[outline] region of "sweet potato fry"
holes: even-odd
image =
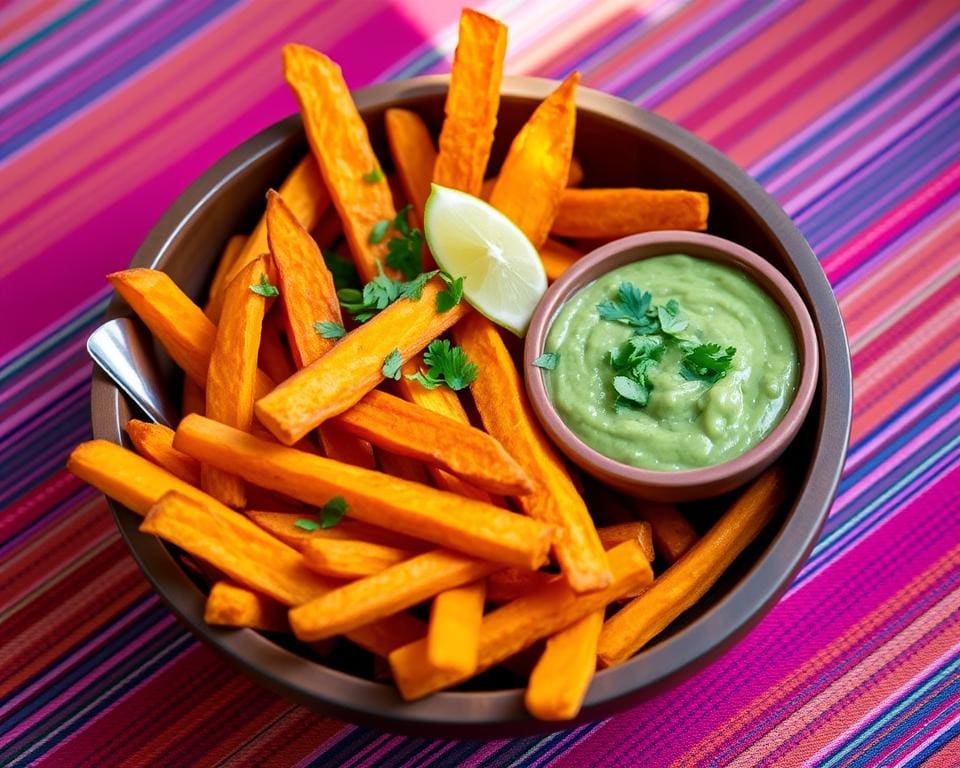
[[[540,256],[548,279],[552,282],[559,278],[562,274],[582,257],[581,252],[571,246],[549,237],[539,249]]]
[[[324,55],[305,46],[289,44],[283,47],[284,74],[300,105],[307,137],[334,205],[339,214],[347,241],[362,279],[367,282],[377,275],[377,264],[382,263],[385,271],[392,276],[397,276],[384,262],[387,242],[371,243],[370,236],[374,225],[381,220],[394,220],[396,213],[385,177],[377,182],[366,182],[363,176],[380,167],[370,143],[366,127],[353,101],[339,66]]]
[[[212,587],[207,599],[204,616],[206,623],[214,625],[236,627],[247,627],[269,631],[280,632],[289,631],[286,608],[278,602],[259,593],[229,581],[218,581]]]
[[[238,270],[236,265],[249,239],[247,235],[233,235],[224,247],[214,273],[208,293],[208,303],[205,309],[208,317],[212,317],[211,305],[216,304],[215,316],[218,316],[222,300],[222,292],[228,282],[228,275],[234,275]]]
[[[707,194],[683,190],[653,190],[634,188],[612,189],[565,189],[561,196],[559,208],[551,229],[553,234],[578,238],[617,238],[636,233],[666,229],[699,231],[706,229],[709,205]]]
[[[181,396],[181,416],[191,413],[198,413],[202,415],[204,411],[205,397],[205,393],[202,387],[194,381],[188,377],[184,375]]]
[[[437,183],[476,195],[480,194],[494,136],[500,99],[500,88],[507,41],[507,28],[500,22],[466,7],[461,13],[458,39],[445,106],[445,117],[439,139],[439,151],[432,179]]]
[[[639,514],[650,524],[654,549],[658,553],[669,563],[674,563],[693,546],[699,537],[696,531],[680,511],[674,505],[646,502],[638,507]]]
[[[542,587],[549,583],[563,580],[563,575],[544,571],[533,571],[515,568],[506,568],[491,574],[487,579],[487,590],[486,599],[493,603],[508,603]]]
[[[200,486],[200,465],[195,459],[173,448],[174,431],[163,425],[130,419],[125,426],[125,430],[138,454],[151,461],[187,483],[196,487]]]
[[[584,170],[581,163],[576,156],[571,157],[570,166],[567,179],[566,186],[571,187],[576,187],[581,183],[584,177]],[[484,180],[482,187],[481,198],[485,200],[489,201],[490,195],[500,176],[493,176]]]
[[[274,381],[283,381],[294,373],[295,369],[285,339],[286,332],[281,304],[277,303],[272,306],[265,316],[262,330],[258,361],[258,366]]]
[[[636,521],[598,528],[598,534],[604,549],[608,550],[624,541],[633,540],[637,541],[650,561],[654,561],[655,553],[652,541],[651,524],[645,521]]]
[[[324,215],[316,226],[311,230],[311,234],[314,240],[321,249],[327,249],[332,248],[343,235],[343,227],[338,213],[335,208],[330,208]]]
[[[410,481],[430,485],[426,466],[411,458],[380,449],[375,452],[380,470],[389,475]]]
[[[306,564],[311,570],[324,576],[343,579],[357,579],[375,574],[412,557],[414,553],[408,550],[356,540],[327,538],[312,538],[304,544],[302,551]]]
[[[433,548],[430,544],[420,539],[403,535],[387,529],[346,518],[330,528],[314,528],[310,530],[297,526],[297,520],[307,520],[319,524],[320,520],[310,512],[281,512],[254,510],[248,510],[245,514],[259,526],[274,536],[295,549],[301,552],[309,540],[318,539],[354,540],[417,552]]]
[[[413,206],[411,222],[414,226],[421,226],[423,219],[423,209],[430,192],[430,186],[437,157],[437,151],[428,129],[421,117],[412,111],[392,107],[385,112],[385,128],[395,168],[406,197]]]
[[[395,649],[424,637],[427,630],[426,624],[408,613],[400,612],[381,620],[356,629],[346,634],[346,638],[352,642],[384,659]]]
[[[478,366],[481,373],[471,387],[475,402],[486,428],[524,468],[535,483],[536,491],[518,498],[521,507],[530,517],[558,527],[561,532],[554,543],[554,553],[567,580],[576,593],[605,588],[610,583],[610,573],[602,546],[586,506],[573,484],[560,458],[534,420],[514,363],[496,328],[479,314],[471,314],[454,328],[454,337]]]
[[[637,543],[631,541],[619,545],[609,553],[609,564],[612,577],[608,587],[585,595],[575,594],[564,581],[553,582],[486,615],[480,627],[477,672],[482,672],[530,646],[539,639],[550,636],[614,601],[624,594],[651,582],[653,576],[650,564]],[[427,656],[427,640],[423,639],[397,649],[389,657],[391,668],[402,696],[408,700],[418,699],[436,691],[458,684],[465,679],[463,675],[441,672],[430,665]]]
[[[482,622],[486,589],[485,580],[481,580],[448,590],[437,595],[432,604],[427,636],[427,654],[430,664],[443,671],[469,676],[475,672],[478,661],[479,628]]]
[[[604,611],[600,608],[555,634],[547,640],[545,650],[531,673],[524,700],[527,710],[538,719],[554,721],[572,719],[578,714],[597,665],[596,655],[597,643],[604,619]]]
[[[502,566],[448,550],[437,549],[418,555],[371,576],[348,583],[290,611],[289,618],[295,635],[302,641],[315,641],[347,632],[424,601],[445,590],[482,578]]]
[[[522,495],[533,490],[533,484],[521,466],[504,449],[497,440],[479,429],[423,408],[378,390],[373,390],[351,408],[328,422],[394,453],[407,456],[448,470],[476,486],[495,493]]]
[[[558,210],[561,195],[567,184],[573,147],[576,116],[575,94],[580,73],[574,71],[537,108],[512,142],[489,200],[490,204],[506,215],[527,235],[534,247],[539,249],[546,239]]]
[[[493,506],[431,488],[264,441],[240,431],[194,414],[180,422],[174,446],[202,461],[232,471],[250,481],[283,492],[308,503],[321,506],[337,495],[343,496],[349,505],[348,515],[359,520],[464,551],[506,565],[537,568],[545,561],[554,530],[551,526]]]
[[[117,292],[145,324],[179,367],[192,379],[202,386],[206,385],[209,364],[217,329],[198,306],[191,301],[166,273],[156,270],[137,268],[109,274],[108,279]],[[269,392],[274,384],[265,373],[257,371],[256,390],[259,394]]]
[[[388,355],[396,350],[405,362],[469,312],[464,301],[445,313],[436,312],[436,295],[447,288],[441,279],[435,277],[425,287],[419,300],[400,299],[348,334],[328,353],[257,401],[255,411],[261,422],[283,443],[292,444],[329,418],[347,410],[383,380],[382,368]]]
[[[626,661],[700,599],[738,556],[764,529],[786,497],[787,482],[783,467],[775,467],[768,470],[750,485],[705,535],[682,557],[657,578],[649,588],[606,622],[600,636],[598,655],[602,666],[612,666]]]
[[[248,432],[252,427],[255,380],[260,339],[267,298],[250,290],[266,272],[264,260],[258,256],[244,268],[224,290],[223,307],[210,359],[207,379],[205,412],[210,418]],[[201,488],[230,507],[241,508],[246,504],[245,486],[241,479],[226,471],[206,465],[201,465]]]

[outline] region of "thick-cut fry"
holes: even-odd
[[[608,550],[624,541],[633,540],[637,541],[650,561],[654,561],[655,553],[652,540],[651,525],[645,521],[637,521],[602,527],[597,529],[603,547]]]
[[[322,506],[335,496],[343,496],[349,505],[347,513],[351,517],[507,565],[536,568],[544,563],[554,531],[553,527],[494,506],[375,472],[264,441],[240,431],[194,414],[181,421],[175,439],[175,447],[206,463],[230,470],[251,482],[286,493],[307,503]]]
[[[487,600],[493,603],[508,603],[550,583],[563,580],[563,575],[544,571],[533,571],[514,568],[506,568],[491,574],[487,579]]]
[[[249,239],[247,235],[233,235],[224,247],[217,265],[208,293],[208,303],[205,311],[209,317],[218,316],[222,300],[221,293],[229,281],[228,276],[233,275],[238,271],[236,265],[245,246]],[[211,307],[216,302],[215,316]]]
[[[558,279],[568,269],[581,258],[583,254],[573,247],[549,237],[539,249],[540,255],[548,280],[552,282]]]
[[[345,579],[357,579],[375,574],[412,557],[414,553],[408,550],[356,540],[325,538],[314,538],[307,541],[303,547],[302,551],[306,564],[314,571],[324,576]]]
[[[480,628],[477,672],[481,672],[528,647],[538,640],[552,635],[652,580],[653,575],[649,562],[636,542],[624,542],[609,552],[609,561],[612,578],[607,588],[584,595],[575,594],[564,581],[557,581],[497,609],[485,616]],[[427,656],[427,640],[423,639],[398,649],[389,655],[390,665],[402,696],[408,700],[418,699],[434,692],[462,682],[465,676],[441,672],[430,665]]]
[[[424,205],[430,193],[430,188],[437,156],[437,151],[429,131],[421,117],[412,111],[392,107],[385,112],[385,128],[395,168],[406,197],[413,207],[411,221],[414,226],[420,226],[423,220]]]
[[[507,41],[507,28],[498,21],[466,7],[461,13],[458,42],[454,57],[445,108],[445,117],[439,139],[439,151],[433,177],[436,183],[476,195],[480,195],[494,135],[500,99],[500,88]]]
[[[312,155],[307,155],[294,168],[281,185],[279,191],[299,222],[309,231],[316,227],[330,207],[330,198],[316,162]],[[224,276],[223,287],[251,260],[268,251],[266,220],[264,214],[260,219],[231,268]],[[209,303],[206,310],[209,317],[216,323],[219,318],[220,310],[219,297],[211,290]]]
[[[486,590],[485,580],[481,580],[448,590],[437,595],[433,601],[427,637],[428,655],[429,662],[439,670],[469,676],[475,672],[478,661],[479,630],[482,622]]]
[[[320,249],[308,232],[299,222],[280,196],[271,190],[268,195],[266,215],[269,245],[277,271],[287,328],[287,334],[297,367],[301,368],[313,362],[332,349],[336,341],[322,335],[315,326],[319,323],[341,323],[342,319],[333,279],[323,259]],[[373,453],[369,444],[334,427],[330,428],[324,425],[319,431],[325,454],[332,458],[372,469],[374,465]]]
[[[477,407],[486,428],[524,468],[537,486],[535,492],[518,498],[522,509],[531,517],[558,527],[561,533],[554,542],[554,553],[571,588],[578,592],[602,589],[610,583],[610,573],[602,546],[586,505],[574,486],[560,458],[535,422],[514,363],[496,328],[479,314],[473,314],[454,327],[454,337],[481,372],[471,388]]]
[[[259,593],[229,581],[218,581],[212,587],[206,602],[204,617],[207,624],[235,627],[247,627],[269,631],[282,632],[289,631],[286,608],[278,602]]]
[[[181,415],[186,415],[190,413],[198,413],[203,414],[204,410],[205,396],[203,388],[189,377],[184,376],[181,397]]]
[[[250,290],[266,272],[264,260],[259,257],[250,262],[224,290],[223,307],[210,359],[207,380],[205,412],[210,418],[248,432],[252,425],[255,380],[262,325],[266,307],[266,298]],[[246,505],[245,485],[240,478],[226,471],[201,464],[201,488],[230,507],[240,508]]]
[[[347,639],[372,653],[385,659],[395,649],[424,637],[427,629],[426,625],[421,621],[408,613],[400,612],[381,620],[356,629],[346,635]]]
[[[633,188],[597,189],[567,189],[562,193],[558,212],[551,229],[553,234],[579,238],[617,238],[636,233],[659,230],[706,230],[709,206],[707,194],[684,190],[653,190]]]
[[[302,551],[307,542],[315,538],[362,541],[412,551],[423,551],[433,548],[428,542],[355,520],[345,518],[332,527],[307,530],[296,525],[298,520],[306,520],[319,525],[320,520],[311,513],[282,512],[249,510],[245,514],[259,526],[293,548]]]
[[[468,306],[463,301],[447,312],[437,313],[436,308],[436,295],[447,288],[440,278],[435,278],[425,285],[420,300],[400,299],[348,334],[327,354],[283,383],[256,403],[255,410],[258,418],[283,443],[292,444],[329,418],[347,410],[383,380],[382,368],[388,355],[396,351],[405,362],[469,312]]]
[[[433,412],[378,390],[373,390],[354,406],[328,422],[394,453],[405,455],[448,470],[476,486],[495,493],[522,495],[533,490],[533,484],[523,469],[496,439],[475,427]]]
[[[392,276],[398,276],[384,263],[386,240],[376,244],[370,242],[371,231],[378,220],[394,220],[396,213],[386,179],[371,183],[364,180],[363,176],[380,167],[370,143],[366,127],[353,101],[339,66],[324,55],[305,46],[289,44],[283,47],[284,74],[300,105],[307,137],[334,205],[338,212],[360,276],[366,282],[377,276],[377,263],[382,263],[385,271]]]
[[[673,505],[650,502],[646,502],[638,507],[638,513],[650,524],[654,549],[669,563],[674,563],[693,546],[699,537],[696,531],[679,509]]]
[[[418,483],[429,484],[429,479],[426,466],[420,462],[410,458],[381,449],[375,451],[380,470],[392,476]]]
[[[602,666],[612,666],[626,661],[700,599],[738,556],[764,529],[786,497],[787,483],[783,467],[775,467],[768,470],[751,484],[715,524],[685,555],[658,577],[650,587],[606,622],[600,637],[598,654]]]
[[[286,333],[281,303],[276,303],[266,314],[263,325],[258,360],[259,367],[274,381],[283,381],[295,372],[290,353],[286,345],[285,338]]]
[[[573,147],[576,116],[575,94],[580,73],[574,72],[565,79],[557,89],[540,104],[515,138],[505,159],[496,184],[490,194],[489,203],[508,217],[527,235],[534,247],[539,249],[547,238],[558,209],[561,195],[567,184]]]
[[[524,700],[527,710],[538,719],[554,721],[572,719],[579,713],[583,700],[596,669],[596,652],[599,635],[603,625],[604,613],[602,609],[593,612],[562,630],[547,640],[545,650],[531,673]]]
[[[484,577],[502,566],[448,550],[439,549],[424,553],[365,578],[348,583],[290,611],[289,618],[295,635],[302,641],[315,641],[346,632],[424,601],[443,591]]]
[[[576,187],[581,183],[584,177],[584,170],[581,163],[575,155],[571,159],[566,185],[567,187]],[[481,198],[488,201],[493,190],[500,176],[493,176],[484,180],[481,194]]]
[[[200,464],[193,458],[173,448],[174,431],[168,426],[131,419],[125,426],[125,430],[138,453],[192,486],[200,486]]]
[[[217,329],[198,306],[191,301],[166,273],[156,270],[137,268],[109,274],[108,279],[114,288],[144,323],[178,366],[192,379],[202,386],[206,385],[209,364]],[[256,393],[268,393],[274,385],[265,373],[257,371]]]

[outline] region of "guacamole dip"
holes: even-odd
[[[792,401],[797,384],[798,352],[791,325],[775,301],[741,271],[725,265],[680,254],[653,257],[616,269],[580,290],[564,305],[551,326],[545,347],[556,367],[544,371],[548,392],[562,420],[587,444],[608,457],[638,467],[657,470],[683,470],[713,465],[736,457],[763,439],[778,423]]]

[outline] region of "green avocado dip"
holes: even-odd
[[[794,398],[799,366],[797,345],[789,322],[775,301],[741,271],[720,263],[678,254],[649,258],[618,268],[580,290],[562,307],[549,330],[544,356],[537,363],[544,371],[548,392],[560,417],[585,443],[609,458],[638,467],[656,470],[683,470],[713,465],[735,458],[763,439],[778,423]]]

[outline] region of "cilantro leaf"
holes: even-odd
[[[650,393],[650,388],[645,379],[639,381],[627,376],[618,375],[613,378],[613,386],[618,395],[615,405],[615,410],[619,413],[628,408],[645,407],[649,401]]]
[[[461,301],[463,294],[463,289],[464,277],[453,278],[445,272],[440,272],[440,276],[446,283],[448,287],[436,295],[436,309],[438,313],[446,312],[456,306]]]
[[[635,328],[641,333],[654,333],[660,329],[655,310],[651,310],[652,296],[649,292],[642,292],[631,283],[623,282],[618,286],[618,298],[605,300],[597,305],[598,314],[603,319],[613,321],[621,321]]]
[[[266,274],[262,274],[258,284],[250,285],[250,290],[256,294],[265,297],[274,297],[279,296],[279,291],[276,286],[272,285],[268,280]]]
[[[458,346],[452,346],[448,340],[440,339],[431,342],[424,353],[423,360],[427,368],[427,372],[418,371],[406,378],[420,382],[426,389],[434,389],[443,384],[454,390],[461,390],[466,388],[476,379],[479,372],[477,365],[469,360],[464,350]]]
[[[384,179],[384,175],[379,167],[374,167],[373,169],[362,176],[363,181],[371,184],[380,182]]]
[[[342,338],[346,335],[346,330],[342,324],[328,321],[315,322],[313,326],[315,331],[324,338],[336,340]]]
[[[687,380],[703,381],[711,386],[725,376],[731,364],[736,351],[736,347],[730,346],[724,348],[715,343],[707,343],[695,346],[690,343],[682,347],[683,355],[680,367],[680,375]]]
[[[422,254],[424,243],[424,234],[418,229],[410,226],[407,217],[413,206],[408,204],[399,211],[392,223],[399,236],[392,237],[388,244],[388,252],[386,258],[387,265],[401,272],[406,280],[411,280],[421,273],[422,267]]]
[[[435,270],[420,274],[407,282],[395,280],[383,272],[382,265],[377,262],[379,274],[364,286],[362,291],[352,288],[345,288],[338,290],[337,294],[342,307],[351,314],[357,322],[365,322],[399,298],[406,298],[416,301],[420,299],[426,283],[439,272]]]
[[[396,347],[387,356],[384,360],[381,371],[384,377],[391,379],[398,380],[401,378],[401,368],[403,364],[403,360],[402,356]]]
[[[341,496],[336,496],[326,503],[321,510],[321,520],[320,527],[326,529],[335,526],[344,516],[349,507],[347,501]]]
[[[547,370],[554,370],[559,362],[560,354],[556,352],[545,352],[532,361],[532,365]]]
[[[610,352],[610,361],[615,370],[623,372],[633,369],[643,361],[659,362],[662,358],[665,350],[665,345],[659,337],[646,335],[635,335],[629,339],[616,349]]]
[[[389,230],[391,223],[390,219],[380,219],[372,227],[368,240],[370,244],[380,244],[386,236]]]
[[[679,304],[676,299],[670,299],[666,305],[660,305],[656,308],[661,330],[664,334],[676,337],[681,332],[687,328],[688,324],[687,318],[681,314]]]
[[[406,298],[417,301],[421,298],[426,283],[435,276],[437,275],[438,271],[434,270],[429,272],[421,273],[414,278],[406,282],[399,284],[398,290],[400,298]]]
[[[314,520],[303,518],[299,518],[294,522],[294,526],[303,530],[310,532],[317,530],[322,526]]]
[[[339,290],[343,288],[356,287],[359,283],[359,279],[355,268],[352,262],[331,250],[323,249],[322,254],[325,263],[333,278],[335,288]]]

